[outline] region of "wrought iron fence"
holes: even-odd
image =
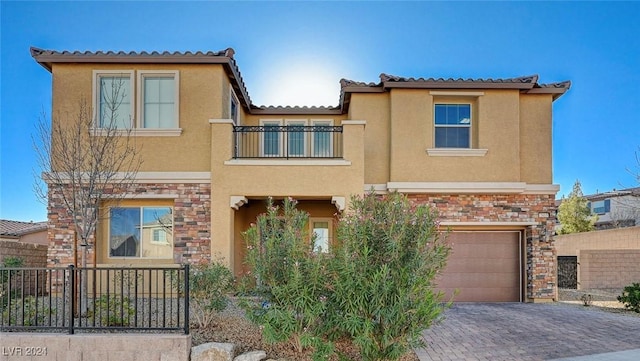
[[[558,270],[558,287],[563,288],[573,289],[577,289],[577,256],[557,256]]]
[[[286,126],[274,125],[265,125],[261,126],[233,126],[234,140],[234,158],[282,158],[286,159],[295,158],[343,158],[343,130],[342,126],[317,125],[313,126],[302,126],[290,125]]]
[[[178,267],[112,267],[78,268],[71,266],[64,268],[0,268],[0,331],[24,331],[33,330],[65,331],[71,334],[80,331],[97,330],[102,331],[182,331],[189,334],[189,265]]]

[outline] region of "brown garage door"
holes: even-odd
[[[442,275],[437,279],[438,289],[444,292],[448,300],[457,288],[458,293],[454,298],[454,302],[517,302],[521,299],[520,258],[520,232],[453,232],[448,235],[448,241],[452,246],[452,251]]]

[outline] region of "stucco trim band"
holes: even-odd
[[[559,189],[559,185],[547,184],[529,184],[522,182],[387,182],[387,189],[390,191],[397,191],[401,193],[447,193],[458,194],[462,193],[471,194],[555,194]]]
[[[139,184],[144,183],[211,183],[211,172],[136,172],[134,182]],[[127,178],[131,178],[132,173],[124,172],[117,172],[112,179],[113,181],[120,180]],[[41,175],[44,181],[53,181],[53,178],[46,172]],[[62,181],[70,181],[70,177],[60,174],[59,177]],[[80,176],[85,176],[84,174]]]
[[[477,97],[482,96],[486,93],[483,92],[461,91],[430,91],[429,94],[433,96],[462,96]]]
[[[136,176],[136,183],[211,183],[211,172],[138,172]]]

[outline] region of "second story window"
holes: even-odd
[[[138,126],[141,128],[158,129],[168,129],[177,128],[178,120],[178,94],[177,90],[178,76],[177,72],[169,71],[171,72],[139,72],[140,102],[140,118]]]
[[[99,129],[138,129],[135,135],[179,135],[181,131],[179,127],[179,72],[168,70],[95,70],[93,82],[93,107],[95,114],[95,127]]]
[[[233,124],[237,126],[240,125],[239,118],[240,117],[239,112],[239,102],[233,90],[231,90],[230,93],[230,109],[229,107],[230,118],[233,122]]]
[[[132,95],[133,91],[132,72],[128,71],[111,71],[96,73],[94,78],[95,84],[94,89],[95,93],[94,98],[94,106],[96,113],[96,122],[98,127],[103,128],[110,128],[114,127],[122,129],[126,129],[132,127],[132,115],[133,99]]]
[[[471,113],[471,104],[435,104],[434,120],[435,128],[435,148],[471,148],[471,128],[472,124]]]
[[[589,204],[592,211],[592,213],[600,215],[606,214],[606,213],[610,212],[610,200],[603,200],[599,201],[595,201]]]

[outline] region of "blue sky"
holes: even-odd
[[[412,77],[497,78],[539,74],[542,83],[572,80],[572,89],[554,103],[554,182],[562,187],[557,197],[570,193],[573,182],[579,178],[586,194],[640,185],[628,170],[640,172],[635,156],[640,146],[640,21],[640,2],[213,2],[15,2],[2,0],[1,5],[0,92],[0,218],[27,221],[46,220],[46,207],[36,199],[32,187],[37,166],[31,140],[35,123],[43,110],[49,111],[51,104],[51,75],[30,57],[29,46],[58,50],[185,51],[235,49],[237,62],[253,102],[259,105],[337,105],[340,78],[377,82],[381,73]]]

